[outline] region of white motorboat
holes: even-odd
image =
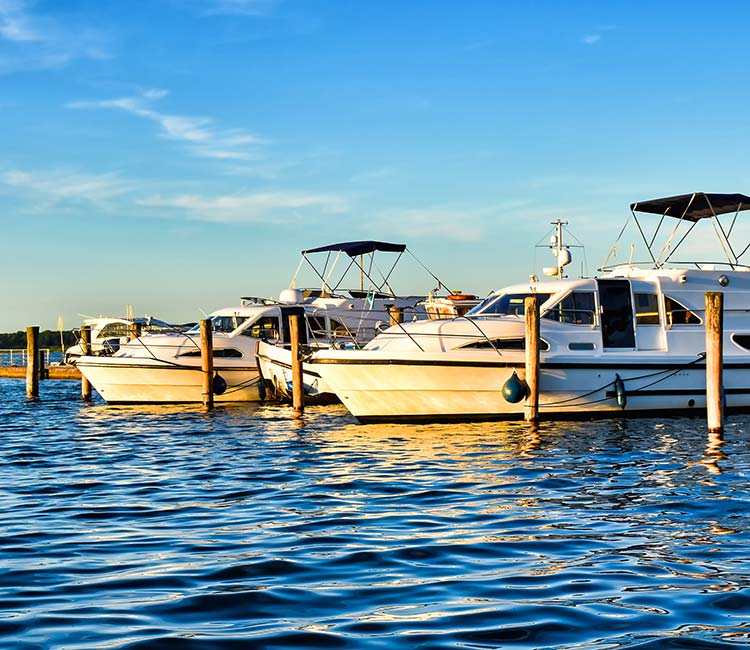
[[[82,322],[82,326],[88,326],[90,330],[90,354],[97,356],[109,356],[115,353],[121,345],[133,338],[134,332],[147,333],[174,331],[179,331],[188,327],[175,325],[150,317],[103,317],[87,318]],[[79,338],[78,342],[66,349],[63,358],[64,363],[74,363],[83,353],[80,341],[80,329],[73,330]]]
[[[252,297],[242,299],[239,306],[224,308],[211,314],[212,328],[215,401],[256,401],[266,398],[265,388],[256,359],[257,346],[262,341],[289,345],[289,316],[308,317],[309,328],[302,328],[301,341],[304,345],[318,336],[342,346],[374,336],[377,323],[388,318],[388,307],[410,315],[424,296],[401,297],[390,294],[354,290],[346,294],[332,293],[324,275],[322,288],[312,289],[285,289],[277,300]],[[186,403],[202,401],[202,382],[199,326],[184,332],[166,332],[143,335],[122,344],[111,356],[83,356],[75,364],[108,403]],[[368,245],[377,250],[404,250],[405,246],[380,242],[350,242],[337,245],[365,256]]]
[[[411,323],[384,331],[362,350],[322,350],[314,354],[308,364],[335,393],[359,421],[426,421],[523,417],[523,390],[508,390],[523,379],[525,363],[524,299],[535,294],[541,304],[539,413],[541,417],[587,417],[593,414],[691,413],[706,408],[705,351],[705,292],[724,292],[724,388],[727,408],[750,408],[750,269],[739,261],[750,247],[735,248],[731,235],[741,229],[736,217],[750,207],[750,197],[744,195],[695,193],[632,204],[631,213],[651,259],[646,264],[634,263],[602,268],[600,277],[526,282],[498,290],[462,318]],[[675,261],[675,253],[697,225],[712,225],[726,258],[723,262]],[[641,223],[643,213],[661,216],[649,238]],[[655,243],[661,227],[672,218],[675,224],[661,249]]]
[[[302,251],[302,258],[292,281],[293,287],[301,266],[309,265],[322,283],[322,290],[303,290],[305,294],[317,296],[306,313],[306,329],[303,342],[306,354],[317,349],[359,349],[392,323],[428,318],[424,296],[398,296],[391,287],[393,275],[401,257],[408,249],[405,245],[373,241],[359,241],[339,243]],[[259,344],[257,358],[259,367],[268,391],[275,396],[291,400],[292,359],[290,346],[286,340],[265,340]],[[318,375],[303,363],[303,386],[307,401],[324,402],[337,400]],[[393,253],[397,256],[381,269],[384,253]],[[437,281],[439,290],[446,286],[430,272],[431,279]],[[354,280],[358,287],[354,289],[344,288]],[[334,269],[342,267],[334,278]],[[325,260],[316,263],[322,254]]]
[[[483,301],[475,295],[456,291],[443,296],[430,294],[426,300],[421,303],[424,306],[429,318],[434,320],[454,318],[466,314]]]

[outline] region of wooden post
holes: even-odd
[[[299,342],[299,317],[293,313],[289,318],[292,364],[292,396],[293,418],[297,419],[302,417],[304,410],[304,396],[303,383],[302,362],[300,357]]]
[[[399,324],[403,322],[403,308],[393,305],[388,305],[389,319],[389,325],[392,326]]]
[[[525,347],[526,357],[525,362],[526,374],[525,379],[528,389],[524,410],[524,419],[528,422],[538,422],[539,388],[539,370],[540,366],[539,355],[539,344],[540,328],[539,305],[538,295],[525,297]]]
[[[723,431],[724,420],[723,405],[723,379],[722,375],[723,357],[723,292],[705,292],[705,299],[706,314],[705,323],[706,349],[706,383],[707,417],[708,432],[719,433]]]
[[[200,323],[201,349],[201,356],[203,376],[202,389],[202,403],[208,409],[212,409],[214,405],[213,378],[213,353],[212,324],[210,319],[202,319]]]
[[[133,340],[141,336],[141,323],[131,322],[129,326],[129,339]]]
[[[80,345],[82,357],[91,354],[90,342],[91,340],[91,325],[82,325],[80,329]],[[81,399],[87,401],[91,400],[92,394],[92,385],[82,372],[81,375]]]
[[[38,350],[39,362],[39,377],[40,381],[48,379],[48,371],[46,362],[45,357],[45,350],[41,349]]]
[[[39,396],[39,379],[40,375],[39,368],[39,350],[38,346],[39,326],[27,327],[27,359],[26,382],[26,393],[28,398],[35,398]]]

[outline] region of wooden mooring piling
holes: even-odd
[[[706,313],[705,324],[706,350],[706,399],[708,432],[713,433],[722,433],[724,426],[723,356],[723,300],[724,296],[722,292],[705,292],[705,309]]]
[[[290,343],[292,360],[292,396],[293,418],[298,419],[302,417],[304,413],[304,389],[303,382],[302,361],[300,353],[300,329],[299,316],[292,313],[289,317]]]
[[[91,351],[91,325],[82,325],[80,329],[80,346],[82,355],[89,355]],[[81,398],[85,401],[91,400],[92,394],[92,386],[88,379],[82,374],[81,377]]]
[[[26,328],[27,340],[27,356],[26,379],[26,394],[28,398],[37,398],[39,394],[40,368],[38,337],[39,338],[39,326],[31,326]]]
[[[213,370],[213,351],[212,324],[210,319],[201,319],[200,324],[201,352],[201,364],[203,376],[202,389],[202,400],[203,406],[207,409],[212,409],[214,405]]]
[[[540,364],[539,355],[540,321],[539,298],[535,295],[525,297],[525,379],[528,389],[527,395],[524,407],[524,417],[525,421],[534,423],[538,421],[539,389],[539,376]]]

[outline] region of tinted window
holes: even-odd
[[[99,334],[100,338],[118,337],[129,336],[129,326],[121,323],[111,323],[102,328]]]
[[[574,291],[567,295],[544,314],[543,318],[557,321],[562,323],[592,325],[594,325],[595,301],[593,292]]]
[[[310,330],[313,335],[324,335],[327,331],[325,319],[324,317],[312,316],[307,316],[308,325]]]
[[[525,339],[520,338],[514,339],[496,339],[492,340],[484,339],[460,346],[463,349],[487,349],[510,350],[525,350]],[[546,352],[550,347],[548,343],[542,339],[539,340],[539,349]]]
[[[213,357],[218,358],[240,358],[243,356],[241,351],[235,349],[223,348],[213,349]],[[201,350],[191,350],[180,354],[179,356],[188,357],[201,357]]]
[[[535,293],[522,293],[520,294],[504,294],[495,298],[494,300],[489,299],[469,312],[469,314],[475,314],[488,315],[492,314],[499,315],[524,315],[525,309],[525,297],[538,296],[540,306],[549,298],[551,294]]]
[[[213,331],[218,332],[230,333],[247,320],[247,317],[232,315],[234,316],[216,316],[211,319]]]
[[[667,321],[669,325],[674,326],[696,324],[701,324],[701,319],[689,309],[677,301],[672,298],[665,296],[665,310],[667,317]]]
[[[639,325],[658,325],[660,322],[659,318],[658,297],[656,294],[644,293],[634,293],[635,308],[636,314],[636,323]]]
[[[279,322],[277,317],[262,317],[245,329],[242,333],[243,335],[262,339],[279,339]]]

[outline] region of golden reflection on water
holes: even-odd
[[[700,463],[706,468],[709,473],[716,475],[721,474],[722,470],[718,462],[724,460],[726,456],[721,449],[725,442],[722,433],[718,432],[709,432],[707,440],[706,449]]]

